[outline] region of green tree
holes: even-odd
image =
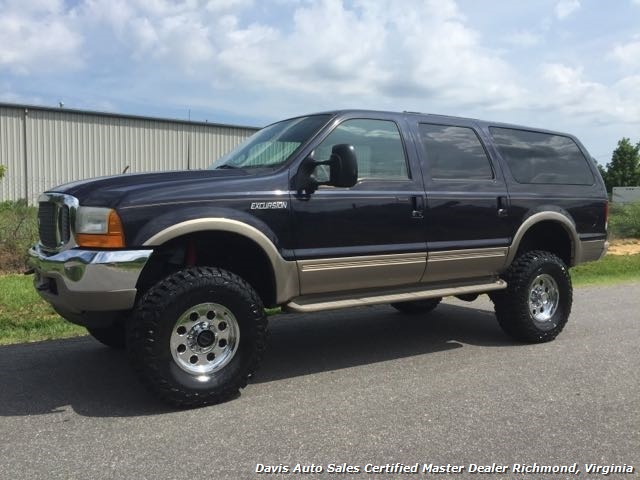
[[[606,186],[607,186],[607,190],[609,191],[609,185],[608,178],[607,169],[601,165],[602,164],[597,163],[597,167]]]
[[[614,187],[623,186],[636,186],[640,185],[640,143],[634,146],[631,142],[629,138],[622,138],[613,153],[611,162],[607,163],[604,179],[609,193]]]
[[[6,171],[6,167],[4,165],[0,165],[0,181],[4,176]]]

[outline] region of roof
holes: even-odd
[[[421,117],[434,120],[441,119],[445,119],[451,122],[458,120],[465,123],[474,123],[485,128],[491,127],[508,128],[565,136],[577,140],[575,136],[565,132],[557,131],[538,127],[495,121],[485,120],[467,117],[410,111],[401,111],[403,112],[359,109],[345,109],[341,110],[335,110],[316,113],[318,114],[351,115],[361,113],[370,115],[381,114],[408,117]]]

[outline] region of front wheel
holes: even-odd
[[[516,259],[506,273],[507,289],[491,294],[498,322],[505,332],[517,340],[532,343],[540,343],[553,340],[563,329],[568,320],[572,304],[572,285],[568,270],[563,261],[554,254],[544,251],[532,251],[524,254]]]
[[[145,385],[163,400],[179,407],[194,407],[222,402],[236,395],[256,369],[265,349],[267,321],[262,302],[252,287],[236,275],[222,269],[207,267],[194,267],[173,274],[152,287],[140,300],[128,325],[127,347],[132,364]]]

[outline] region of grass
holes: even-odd
[[[0,345],[71,337],[83,335],[87,333],[85,329],[65,321],[56,314],[49,305],[40,298],[33,288],[31,276],[11,274],[0,276]],[[629,281],[640,281],[640,254],[623,256],[607,256],[601,261],[581,265],[572,269],[572,278],[575,286],[598,284],[608,284]],[[279,309],[267,310],[268,315],[278,313]]]
[[[0,272],[18,272],[24,269],[26,252],[28,248],[36,242],[38,234],[37,219],[37,208],[33,206],[29,206],[24,200],[13,202],[0,202]]]
[[[593,262],[580,265],[570,270],[574,286],[598,284],[608,284],[629,281],[640,280],[640,253],[633,255],[609,255],[599,262]]]
[[[640,238],[640,202],[625,205],[610,204],[609,229],[611,238]]]
[[[32,285],[33,277],[21,275],[6,275],[0,277],[0,345],[70,337],[86,334],[86,330],[61,319],[46,302],[39,297]]]

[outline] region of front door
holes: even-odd
[[[292,200],[295,252],[299,270],[301,295],[367,288],[388,287],[419,282],[424,272],[426,261],[426,245],[424,235],[424,192],[422,178],[415,151],[406,148],[398,123],[392,118],[372,118],[354,118],[342,120],[314,149],[314,160],[328,160],[334,145],[347,144],[354,146],[358,164],[358,183],[349,189],[323,186],[310,195],[293,195]],[[314,174],[319,181],[328,179],[327,166],[318,166]]]

